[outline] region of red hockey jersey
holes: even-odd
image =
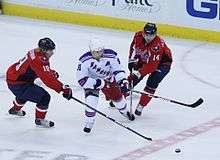
[[[62,89],[63,84],[60,82],[54,74],[54,70],[51,70],[50,67],[49,59],[38,49],[34,49],[30,51],[29,51],[25,57],[9,67],[6,74],[6,80],[8,84],[23,84],[34,83],[35,78],[40,78],[43,82],[45,85],[59,93]]]
[[[138,62],[137,63],[139,67],[136,69],[140,72],[141,76],[144,76],[155,71],[160,64],[164,64],[171,65],[172,61],[172,54],[170,50],[165,43],[163,39],[158,36],[155,37],[151,42],[147,44],[142,34],[143,34],[143,31],[140,31],[136,33],[131,44],[129,54],[129,59],[133,58],[138,60]]]

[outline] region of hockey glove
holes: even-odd
[[[137,62],[137,59],[129,59],[128,64],[128,68],[131,73],[134,67]]]
[[[101,79],[96,79],[96,84],[94,85],[94,89],[102,89],[105,85],[105,81]]]
[[[129,88],[129,84],[127,80],[126,79],[119,81],[119,83],[118,83],[122,94],[123,93],[124,94],[129,92],[130,91]]]
[[[63,97],[67,99],[68,100],[70,100],[72,96],[72,89],[68,86],[70,85],[64,85],[62,90],[63,92]]]
[[[171,65],[172,61],[172,58],[167,55],[168,54],[163,54],[163,55],[160,61],[161,64],[166,63],[170,63]]]
[[[132,87],[133,85],[133,87],[137,85],[143,78],[140,73],[139,71],[133,71],[128,77],[129,84],[131,87],[131,83],[133,83]]]

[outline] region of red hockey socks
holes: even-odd
[[[21,108],[25,105],[20,103],[16,100],[13,101],[14,106],[13,106],[15,109],[15,111],[20,111],[21,109]]]
[[[142,94],[141,98],[140,99],[139,104],[144,107],[147,106],[147,105],[150,101],[152,98],[153,97],[150,97],[147,95]],[[155,93],[155,89],[149,88],[150,87],[145,87],[144,91],[148,93],[153,94]]]
[[[47,113],[47,110],[39,109],[41,108],[36,107],[36,110],[35,115],[36,119],[44,119]]]

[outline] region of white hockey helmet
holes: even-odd
[[[100,59],[103,53],[104,46],[100,39],[98,38],[94,38],[90,40],[89,45],[90,50],[92,54],[93,58],[98,59]]]

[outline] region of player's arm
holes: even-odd
[[[63,90],[63,85],[57,78],[54,74],[54,70],[51,70],[50,68],[49,61],[43,57],[35,57],[37,58],[33,59],[31,63],[30,62],[31,67],[46,86],[54,90],[59,93]]]
[[[165,43],[164,42],[163,49],[163,53],[160,63],[162,64],[166,64],[171,65],[172,61],[172,53],[170,49],[169,49]]]
[[[124,79],[125,79],[126,75],[124,70],[121,64],[120,60],[117,56],[114,58],[112,58],[111,63],[110,61],[112,68],[112,72],[115,78],[116,82],[118,82]]]
[[[112,59],[110,63],[111,63],[112,68],[112,72],[114,76],[116,81],[120,88],[122,93],[130,92],[129,91],[128,82],[126,78],[126,74],[120,62],[120,60],[116,55],[116,57]]]
[[[96,78],[98,79],[91,78],[89,75],[89,73],[88,69],[90,65],[88,62],[83,62],[85,63],[79,62],[78,65],[76,77],[77,77],[77,82],[78,80],[79,85],[85,89],[101,89],[103,88],[105,84],[104,80],[100,79]]]
[[[129,53],[128,68],[131,73],[133,71],[131,70],[136,70],[140,68],[140,64],[139,61],[140,57],[137,55],[136,55],[134,51],[136,46],[135,47],[135,42],[138,41],[139,41],[140,32],[137,32],[133,38],[132,42],[130,46]]]
[[[129,60],[132,59],[132,54],[133,56],[135,42],[134,41],[134,37],[130,45],[129,52]]]

